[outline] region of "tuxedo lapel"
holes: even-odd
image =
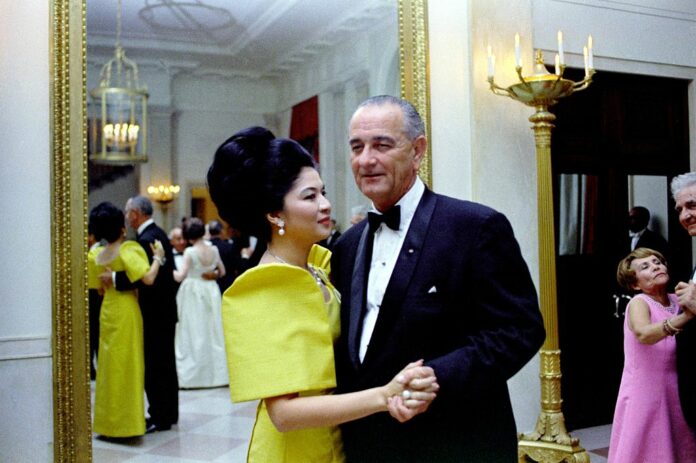
[[[430,191],[426,189],[413,217],[390,279],[381,305],[375,328],[370,341],[370,347],[364,360],[367,364],[371,352],[379,351],[379,344],[389,338],[393,322],[400,312],[411,281],[421,254],[430,222],[437,200],[436,196]]]
[[[362,314],[366,296],[365,292],[367,284],[368,253],[368,249],[371,245],[370,241],[372,237],[367,226],[365,221],[358,245],[351,281],[351,290],[348,335],[348,344],[350,357],[354,367],[358,368],[360,364],[359,355],[359,341],[361,330],[361,326]]]

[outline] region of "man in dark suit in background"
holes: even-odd
[[[687,422],[694,432],[696,432],[696,369],[693,364],[696,356],[696,322],[690,321],[676,337],[677,345],[677,369],[680,399],[683,414]],[[690,172],[677,176],[672,180],[671,189],[680,223],[690,236],[696,237],[696,172]],[[686,283],[682,281],[677,284],[676,291],[681,308],[696,313],[696,268]]]
[[[385,414],[377,414],[341,426],[347,462],[517,462],[516,428],[506,382],[536,354],[545,337],[536,292],[509,222],[502,214],[482,205],[438,195],[429,190],[416,175],[427,146],[423,124],[415,108],[403,99],[375,96],[360,105],[350,122],[351,165],[357,185],[375,206],[368,219],[348,229],[334,248],[332,271],[342,298],[342,336],[336,352],[338,391],[342,393],[383,385],[407,363],[421,358],[434,370],[441,389],[427,411],[402,424]],[[418,393],[409,391],[404,398]]]
[[[660,234],[649,229],[648,227],[650,220],[650,211],[646,208],[641,206],[637,206],[630,209],[628,218],[629,226],[629,237],[631,241],[630,252],[640,247],[646,247],[657,251],[667,258],[668,248],[667,241]]]
[[[217,247],[223,264],[225,268],[225,275],[221,278],[217,278],[217,282],[222,294],[231,285],[239,274],[241,267],[241,250],[237,247],[235,242],[222,238],[223,225],[218,220],[212,220],[207,224],[210,237],[210,242]]]
[[[331,231],[329,235],[326,239],[319,241],[318,244],[330,250],[332,250],[336,242],[341,235],[341,232],[337,228],[337,222],[333,217],[331,220]]]
[[[151,202],[143,196],[135,196],[128,200],[125,207],[126,219],[131,228],[137,232],[137,240],[147,253],[149,261],[152,262],[152,253],[149,245],[159,239],[165,250],[165,262],[161,267],[153,285],[138,285],[139,303],[143,317],[145,368],[145,390],[149,406],[148,411],[149,416],[146,428],[148,433],[170,429],[178,420],[178,382],[174,349],[175,326],[177,321],[176,284],[173,278],[173,258],[172,249],[167,235],[152,219],[153,208]],[[115,276],[115,286],[117,290],[133,288],[124,272],[117,272]]]

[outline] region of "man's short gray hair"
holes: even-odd
[[[146,216],[152,216],[153,212],[153,207],[151,201],[147,198],[141,195],[130,198],[130,202],[131,208],[138,211],[142,214]]]
[[[381,106],[387,104],[392,104],[401,108],[404,116],[404,131],[411,141],[421,136],[425,136],[425,129],[423,121],[420,115],[414,106],[406,100],[401,98],[389,95],[372,96],[359,104],[358,108],[370,106]]]
[[[679,192],[686,188],[696,185],[696,172],[689,172],[680,175],[674,178],[671,183],[671,191],[673,198],[676,202],[676,197]]]

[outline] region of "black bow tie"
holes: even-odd
[[[375,232],[382,222],[384,223],[393,230],[399,230],[400,224],[400,206],[394,206],[383,214],[372,212],[368,212],[368,219],[370,232]]]

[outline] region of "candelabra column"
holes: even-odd
[[[520,39],[518,34],[515,38],[516,69],[520,82],[503,89],[494,82],[494,70],[495,58],[489,46],[488,51],[489,80],[491,90],[498,95],[509,97],[524,104],[535,108],[535,112],[529,119],[533,124],[537,163],[537,187],[539,254],[540,304],[547,336],[540,352],[541,408],[534,432],[520,434],[518,444],[518,458],[520,463],[531,461],[543,463],[590,463],[589,455],[579,444],[579,439],[570,436],[566,428],[561,406],[561,366],[558,333],[553,197],[551,158],[551,135],[555,116],[547,110],[560,99],[588,87],[594,72],[591,65],[591,37],[584,51],[586,75],[582,81],[576,82],[562,78],[565,67],[562,58],[562,35],[559,31],[559,53],[556,57],[556,73],[551,75],[546,69],[541,51],[537,51],[533,75],[523,76],[520,53]]]
[[[541,104],[536,106],[536,111],[529,119],[533,124],[537,162],[537,187],[540,284],[540,305],[547,335],[540,353],[541,409],[534,432],[521,434],[518,443],[519,462],[533,461],[554,463],[561,462],[590,463],[589,455],[579,444],[579,440],[570,436],[567,432],[561,406],[561,368],[558,335],[554,221],[551,156],[551,132],[554,126],[555,115],[549,112],[547,105]]]

